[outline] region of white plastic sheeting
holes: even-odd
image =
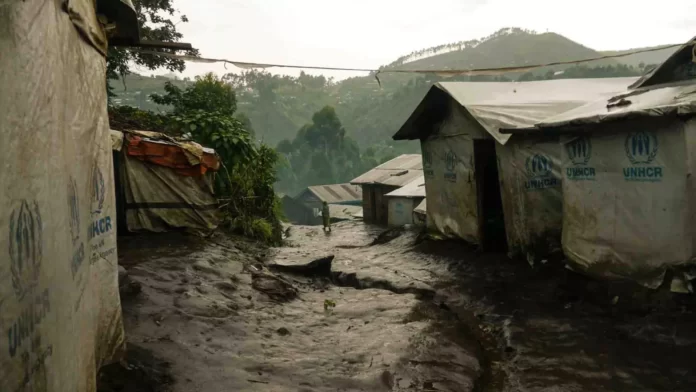
[[[505,222],[509,253],[514,257],[524,257],[531,263],[541,261],[553,253],[561,250],[561,231],[563,214],[562,193],[561,150],[557,136],[555,137],[539,137],[517,138],[508,142],[505,146],[500,145],[496,146]]]
[[[0,179],[4,191],[0,195],[0,323],[3,337],[0,341],[0,390],[15,392],[94,392],[98,367],[122,353],[124,341],[118,287],[113,174],[105,88],[105,37],[94,12],[94,2],[86,0],[1,2],[0,7],[0,109],[0,154],[3,164]]]
[[[696,257],[694,225],[694,186],[691,174],[695,168],[693,157],[695,142],[696,123],[692,120],[685,124],[678,119],[658,123],[633,121],[613,125],[610,131],[592,132],[579,136],[562,136],[563,154],[563,195],[564,199],[563,248],[572,268],[597,276],[631,279],[655,289],[662,283],[665,272],[668,268],[680,270]]]
[[[478,208],[473,163],[473,143],[471,137],[464,135],[434,138],[423,141],[421,145],[424,158],[424,173],[426,184],[428,225],[447,236],[458,237],[473,243],[479,243],[478,216]]]
[[[435,84],[407,121],[394,136],[394,140],[417,139],[428,135],[430,130],[419,125],[418,117],[435,110],[435,106],[441,106],[436,97],[444,93],[472,116],[480,126],[502,145],[510,139],[510,135],[500,133],[499,129],[527,127],[552,116],[559,114],[605,97],[610,97],[618,92],[624,91],[628,85],[635,82],[637,78],[601,78],[599,79],[571,79],[525,82],[443,82]]]

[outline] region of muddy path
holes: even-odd
[[[339,223],[329,236],[316,227],[291,227],[286,247],[268,250],[244,239],[217,237],[209,241],[174,235],[127,238],[120,242],[120,263],[128,269],[128,279],[141,287],[141,293],[122,297],[125,323],[131,353],[127,363],[118,364],[103,375],[100,391],[399,391],[668,391],[696,389],[696,366],[691,359],[696,344],[696,323],[692,298],[627,290],[591,281],[565,271],[549,268],[533,271],[526,264],[507,260],[503,255],[480,254],[459,243],[420,241],[414,233],[399,231],[382,234],[382,230],[354,222]],[[301,265],[333,254],[329,273],[297,274],[271,267]]]

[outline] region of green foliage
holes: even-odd
[[[151,40],[171,42],[178,42],[183,36],[177,29],[177,24],[181,22],[188,22],[188,18],[184,15],[178,15],[172,4],[174,0],[132,0],[133,4],[137,12],[141,38],[143,40]],[[182,71],[185,67],[184,61],[156,55],[146,54],[125,48],[110,47],[108,52],[107,63],[107,79],[116,79],[129,73],[132,64],[149,69],[165,68],[174,71]],[[156,51],[171,53],[176,51],[166,49],[152,49]],[[186,53],[190,55],[197,55],[199,51],[195,50]]]
[[[168,105],[173,107],[173,114],[180,114],[195,111],[211,113],[217,113],[222,116],[233,116],[237,107],[235,92],[230,85],[221,81],[214,73],[209,73],[202,76],[197,76],[194,84],[183,89],[170,82],[166,82],[164,87],[165,91],[165,95],[153,94],[151,97],[154,102],[160,105]]]
[[[363,172],[372,168],[375,160],[373,156],[362,157],[358,145],[350,138],[346,136],[346,132],[339,119],[333,107],[327,105],[312,116],[312,122],[300,128],[293,140],[283,140],[278,144],[277,151],[284,155],[279,168],[279,178],[278,189],[287,193],[294,194],[310,185],[342,183],[349,181]],[[374,149],[370,152],[374,154]]]
[[[169,125],[169,120],[168,116],[138,109],[130,106],[110,106],[108,112],[110,125],[111,129],[120,130],[136,130],[166,132]]]

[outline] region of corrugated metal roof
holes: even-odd
[[[393,136],[393,140],[419,139],[424,137],[434,130],[431,125],[448,118],[448,100],[453,100],[467,110],[472,117],[493,137],[501,144],[505,144],[511,135],[499,133],[499,128],[519,128],[528,127],[543,120],[602,98],[608,98],[625,89],[638,78],[600,78],[596,79],[566,79],[524,82],[441,82],[433,85],[424,98],[397,133]]]
[[[575,109],[547,119],[530,128],[507,130],[511,132],[533,131],[552,128],[557,129],[582,125],[599,123],[618,120],[645,117],[656,117],[670,115],[686,115],[696,113],[696,84],[629,91],[611,98],[599,100]]]
[[[351,184],[363,185],[374,184],[397,186],[404,186],[418,177],[423,175],[422,166],[422,158],[420,154],[404,154],[382,164],[352,180]]]
[[[425,185],[425,180],[423,174],[414,180],[402,187],[385,195],[389,197],[402,197],[411,198],[424,197],[426,196]]]
[[[404,154],[399,156],[376,167],[375,169],[390,170],[422,170],[422,158],[421,154]]]
[[[362,206],[337,205],[329,205],[330,216],[333,218],[342,219],[351,219],[355,218],[362,217]]]
[[[314,194],[318,198],[322,201],[325,201],[330,204],[335,203],[358,201],[362,200],[362,189],[361,187],[349,184],[331,184],[329,185],[323,185],[309,186],[308,190]]]

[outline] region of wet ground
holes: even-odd
[[[130,348],[128,359],[102,374],[100,392],[118,391],[594,391],[696,391],[696,365],[691,357],[696,348],[696,318],[691,297],[678,297],[665,292],[648,292],[631,287],[596,282],[558,268],[549,267],[533,270],[523,262],[509,260],[502,255],[478,253],[460,243],[424,240],[408,230],[387,232],[355,222],[343,222],[326,235],[317,227],[291,227],[286,247],[267,250],[243,239],[218,236],[209,240],[173,235],[134,237],[120,241],[120,263],[126,267],[131,284],[143,288],[139,294],[123,293],[124,320]],[[273,265],[296,266],[333,254],[330,271],[319,269],[302,274],[282,272]]]

